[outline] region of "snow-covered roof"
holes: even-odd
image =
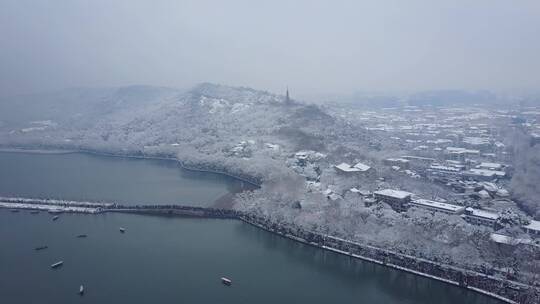
[[[454,141],[447,139],[438,139],[434,140],[428,140],[425,142],[429,143],[438,144],[451,143]]]
[[[470,207],[467,207],[465,210],[470,213],[469,215],[492,220],[496,220],[500,217],[499,216],[498,214],[482,210]]]
[[[386,161],[394,162],[409,163],[409,160],[402,158],[389,158],[385,160],[388,160]]]
[[[445,166],[443,165],[432,165],[431,164],[430,169],[435,170],[446,171],[457,172],[461,171],[458,168]]]
[[[449,153],[453,153],[474,154],[478,154],[481,152],[478,150],[473,150],[460,147],[447,147],[446,149]]]
[[[497,243],[510,245],[527,244],[531,244],[530,240],[518,238],[511,237],[506,235],[495,233],[491,233],[490,235],[490,239],[495,242]]]
[[[480,195],[480,197],[485,198],[489,198],[491,197],[489,193],[485,190],[482,190],[478,192],[478,195]]]
[[[389,189],[385,189],[383,190],[382,190],[374,192],[374,194],[385,196],[387,196],[399,199],[404,199],[413,195],[412,193],[404,191],[398,190]]]
[[[453,212],[458,212],[465,209],[463,206],[460,206],[446,203],[440,202],[424,199],[417,199],[412,201],[413,204],[418,205],[421,207],[423,206],[428,207],[440,209]]]
[[[341,164],[334,166],[339,170],[340,170],[344,172],[360,172],[361,170],[357,168],[353,167],[346,163],[341,163]]]
[[[355,166],[354,164],[354,168],[356,168],[363,172],[367,171],[371,169],[371,167],[365,164],[359,162]]]
[[[540,221],[533,220],[532,219],[528,225],[524,225],[523,228],[530,230],[540,231]]]
[[[324,196],[325,195],[329,195],[333,193],[334,192],[330,189],[325,189],[327,190],[323,191]]]
[[[365,172],[371,169],[371,167],[367,165],[360,163],[355,164],[357,165],[351,166],[346,163],[341,163],[341,164],[334,166],[339,170],[340,170],[344,172]]]
[[[482,145],[489,144],[489,139],[480,137],[465,137],[464,139],[463,137],[463,142],[472,145]]]
[[[417,156],[412,156],[408,155],[406,156],[402,156],[402,158],[410,160],[416,160],[430,162],[434,162],[435,160],[434,158],[430,158]]]
[[[481,168],[494,169],[494,170],[502,168],[502,165],[497,163],[486,162],[482,162],[479,166]]]
[[[469,172],[470,174],[488,177],[499,176],[497,177],[502,177],[506,175],[507,174],[503,171],[500,171],[484,169],[470,169]]]

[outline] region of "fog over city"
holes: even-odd
[[[342,94],[360,91],[414,91],[448,89],[500,90],[517,89],[539,90],[540,82],[540,42],[538,38],[540,3],[534,0],[514,1],[499,0],[459,1],[281,1],[177,1],[173,0],[143,1],[47,1],[5,0],[0,2],[0,96],[48,91],[72,87],[96,87],[140,84],[186,88],[205,81],[236,86],[245,86],[282,93],[287,84],[298,96],[315,97],[321,94]]]
[[[0,0],[0,303],[77,303],[83,296],[88,303],[306,303],[475,304],[540,304],[540,1],[465,0],[447,1],[182,1],[138,0],[48,1]]]

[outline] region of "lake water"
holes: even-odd
[[[118,202],[125,204],[165,204],[172,203],[197,206],[210,206],[218,199],[227,193],[239,191],[242,187],[254,188],[249,184],[241,182],[233,178],[217,174],[185,170],[179,167],[178,162],[167,160],[144,159],[112,157],[78,153],[60,154],[46,154],[12,153],[0,152],[0,196],[20,196],[36,198],[51,198],[75,200]]]
[[[55,222],[48,213],[30,214],[27,210],[15,213],[0,208],[0,303],[255,303],[474,303],[501,303],[490,298],[457,287],[353,259],[288,240],[235,220],[173,218],[116,213],[92,215],[64,214]],[[197,175],[193,180],[182,172],[172,173],[177,167],[149,160],[131,160],[74,154],[62,155],[0,154],[0,182],[3,191],[23,196],[39,196],[42,192],[57,198],[82,199],[106,199],[131,200],[140,190],[135,190],[126,196],[102,181],[93,181],[103,178],[126,189],[142,187],[156,192],[160,199],[144,194],[148,201],[166,201],[178,197],[189,197],[192,201],[207,202],[232,186],[227,178],[220,180],[214,175]],[[94,166],[76,165],[82,178],[61,178],[62,183],[54,181],[43,172],[44,168],[53,172],[75,172],[66,165],[74,160],[93,162]],[[175,178],[189,184],[201,183],[213,189],[210,196],[203,186],[179,187],[170,181]],[[162,180],[173,189],[158,184],[158,172],[164,172],[170,176]],[[231,277],[234,285],[227,287],[220,283],[221,276]],[[51,269],[50,264],[63,259],[64,265],[58,269]],[[77,294],[80,284],[85,286],[86,293],[82,297]],[[77,184],[84,180],[95,186],[81,187]],[[49,249],[38,251],[33,249],[41,245],[48,245]],[[43,189],[45,184],[54,186],[55,192]],[[146,169],[156,178],[143,178]],[[84,189],[84,196],[78,197],[75,189]],[[122,235],[118,227],[124,227],[128,230]],[[87,234],[88,238],[75,238],[79,234]],[[39,183],[38,177],[50,180]],[[4,165],[11,171],[6,174]],[[116,173],[109,175],[109,168]],[[57,165],[63,169],[50,168]],[[138,169],[130,168],[131,163]]]

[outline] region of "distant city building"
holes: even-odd
[[[374,192],[374,196],[376,200],[384,202],[388,204],[395,210],[399,212],[406,211],[411,200],[413,194],[408,192],[404,191],[389,189],[386,189]]]
[[[361,163],[357,163],[356,165],[352,166],[346,163],[342,163],[340,164],[335,166],[336,170],[341,173],[349,174],[354,173],[367,173],[373,170],[371,167],[365,164]]]
[[[449,159],[460,161],[464,161],[467,157],[476,156],[480,154],[480,150],[474,150],[458,147],[447,147],[445,151]]]
[[[522,226],[522,229],[526,232],[532,236],[536,237],[540,237],[540,221],[532,220],[531,220],[529,224]]]
[[[471,169],[463,173],[463,176],[471,178],[475,180],[482,181],[490,181],[495,179],[502,178],[506,177],[506,173],[504,171],[500,171],[484,169]]]
[[[477,167],[481,169],[498,170],[502,169],[503,166],[501,164],[497,163],[486,162],[482,162],[481,164],[477,166]]]
[[[447,214],[461,214],[465,212],[465,207],[446,203],[431,200],[423,199],[415,199],[410,201],[410,206],[415,206],[419,208],[430,210]]]
[[[408,169],[410,161],[406,159],[402,158],[388,158],[383,161],[384,164],[390,166],[396,166],[402,169]]]
[[[478,209],[470,207],[466,207],[463,216],[466,221],[472,224],[477,225],[481,225],[491,227],[493,228],[499,216],[498,214]]]
[[[432,163],[436,161],[434,158],[423,157],[417,156],[403,156],[400,158],[404,159],[409,160],[410,164],[416,166],[421,166],[423,167],[431,165]]]

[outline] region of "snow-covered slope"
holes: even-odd
[[[21,126],[14,124],[5,124],[0,139],[0,144],[58,145],[73,148],[78,147],[139,150],[149,146],[169,145],[179,143],[212,153],[220,153],[245,140],[253,140],[278,144],[291,151],[302,149],[313,149],[321,151],[337,147],[331,143],[343,136],[361,138],[359,129],[353,132],[318,106],[292,101],[287,103],[284,96],[242,87],[234,87],[205,83],[199,85],[184,93],[169,89],[140,86],[114,89],[73,90],[47,97],[41,102],[26,103],[19,101],[10,106],[15,108],[19,105],[29,113],[32,120],[51,121],[54,125],[36,128],[29,124],[29,119],[20,120]],[[54,110],[40,112],[44,103],[51,104]]]

